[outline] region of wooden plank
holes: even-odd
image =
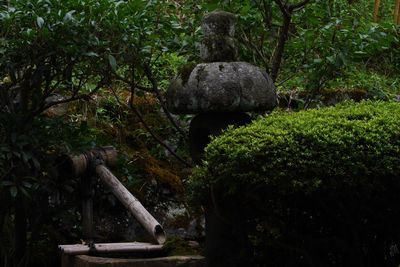
[[[82,244],[64,245],[59,245],[59,249],[61,253],[68,255],[85,255],[90,253],[88,252],[105,253],[111,253],[111,252],[115,253],[138,252],[152,252],[161,251],[164,247],[161,245],[156,245],[148,243],[132,242],[127,243],[104,243],[94,244],[92,249],[87,245]]]
[[[96,168],[96,173],[104,185],[108,188],[142,225],[152,237],[156,240],[158,244],[163,244],[166,240],[166,236],[164,231],[162,227],[146,209],[142,205],[122,184],[111,172],[108,168],[103,165],[98,165]]]

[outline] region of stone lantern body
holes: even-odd
[[[205,62],[199,64],[185,77],[181,75],[175,78],[171,83],[167,93],[167,105],[170,111],[175,114],[195,114],[190,126],[189,135],[191,155],[195,163],[200,163],[203,153],[204,147],[208,144],[210,135],[217,135],[229,125],[242,125],[250,122],[250,117],[245,113],[252,111],[270,111],[276,106],[277,100],[275,87],[269,75],[262,69],[249,63],[237,61],[237,48],[235,38],[234,40],[236,16],[231,13],[220,11],[214,11],[205,16],[201,25],[204,36],[200,49],[200,57]]]
[[[263,69],[245,62],[237,61],[237,47],[234,39],[236,16],[230,12],[216,11],[205,16],[202,23],[202,29],[204,36],[200,49],[200,53],[203,63],[198,64],[190,73],[176,77],[171,83],[167,93],[167,106],[172,113],[179,114],[194,114],[189,131],[189,144],[193,161],[197,164],[201,163],[205,147],[209,142],[211,135],[216,136],[229,125],[241,126],[251,121],[250,116],[245,112],[258,111],[270,111],[276,106],[277,102],[276,90],[272,80]],[[206,257],[208,266],[238,266],[237,263],[226,261],[234,255],[240,253],[240,246],[247,246],[239,243],[246,238],[235,235],[236,230],[231,228],[221,217],[218,213],[216,205],[223,209],[236,209],[241,207],[232,207],[232,203],[227,202],[223,198],[224,193],[216,188],[208,203],[204,203],[206,220]],[[236,220],[235,216],[230,218]]]

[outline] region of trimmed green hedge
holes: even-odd
[[[228,187],[231,193],[236,192],[242,183],[249,184],[263,184],[275,186],[283,190],[299,190],[309,192],[322,187],[332,188],[346,186],[374,185],[375,181],[370,178],[377,179],[383,176],[400,176],[400,103],[372,102],[367,101],[357,104],[350,102],[333,107],[316,110],[301,111],[297,113],[278,112],[258,120],[249,126],[236,129],[228,129],[222,136],[213,139],[206,149],[206,160],[203,166],[197,169],[191,181],[192,189],[198,192],[204,192],[208,185],[218,181]]]
[[[220,234],[210,229],[205,231],[216,237],[228,237],[225,244],[234,244],[238,251],[232,252],[229,257],[218,257],[223,252],[211,253],[218,248],[211,247],[209,258],[220,260],[217,266],[230,266],[231,262],[238,262],[244,266],[397,266],[400,262],[400,227],[400,112],[400,103],[382,102],[364,102],[357,104],[350,102],[333,107],[294,113],[276,112],[245,127],[229,129],[210,143],[206,149],[206,162],[196,169],[189,182],[189,190],[195,203],[205,205],[206,214],[218,214],[207,225],[225,232]]]

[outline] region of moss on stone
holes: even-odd
[[[202,44],[202,59],[207,62],[216,62],[220,61],[227,62],[236,61],[237,57],[237,52],[235,39],[227,36],[221,35],[211,35],[203,38]]]
[[[236,16],[233,14],[228,12],[222,11],[216,11],[209,13],[203,20],[203,24],[214,25],[216,26],[214,27],[213,28],[214,34],[230,35],[229,34],[229,30],[232,24],[233,25],[236,21]]]
[[[179,69],[178,73],[181,79],[182,79],[182,83],[183,85],[187,83],[189,79],[191,73],[196,66],[196,64],[192,62],[184,65]]]
[[[189,245],[188,241],[185,240],[179,237],[169,237],[164,245],[164,249],[166,252],[168,256],[176,256],[181,255],[179,256],[188,255],[194,255],[200,253],[197,251]]]

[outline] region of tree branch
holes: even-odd
[[[193,167],[192,165],[183,159],[178,155],[166,144],[156,135],[154,133],[149,126],[148,126],[139,110],[135,108],[133,104],[134,92],[135,87],[131,87],[131,93],[129,102],[129,106],[131,109],[133,111],[149,134],[161,145],[169,151],[175,158],[188,167]]]
[[[295,12],[301,9],[311,1],[309,0],[303,0],[303,1],[296,4],[289,5],[288,8],[288,9],[290,13]]]
[[[160,92],[158,88],[157,82],[154,77],[151,70],[150,66],[148,64],[144,63],[143,65],[144,71],[148,79],[152,85],[153,92],[157,95],[156,96],[159,101],[163,111],[174,127],[187,141],[187,135],[180,127],[171,115],[164,103]]]
[[[61,104],[67,103],[82,99],[88,99],[93,95],[99,91],[104,84],[105,79],[103,78],[91,92],[87,94],[83,94],[77,95],[74,93],[71,97],[64,99],[52,102],[51,102],[47,104],[44,101],[43,104],[35,111],[34,111],[30,117],[32,118],[38,115],[46,110],[51,107],[56,105]]]
[[[283,15],[286,16],[290,16],[289,10],[287,8],[286,3],[284,3],[280,0],[274,0],[274,1],[279,8]]]
[[[284,50],[286,42],[287,41],[290,27],[292,16],[294,12],[299,10],[305,6],[311,0],[304,0],[296,4],[287,5],[287,4],[282,2],[282,0],[274,0],[281,12],[283,16],[283,24],[280,30],[278,42],[272,58],[272,62],[271,77],[274,82],[275,82],[278,76],[279,71],[282,60]]]

